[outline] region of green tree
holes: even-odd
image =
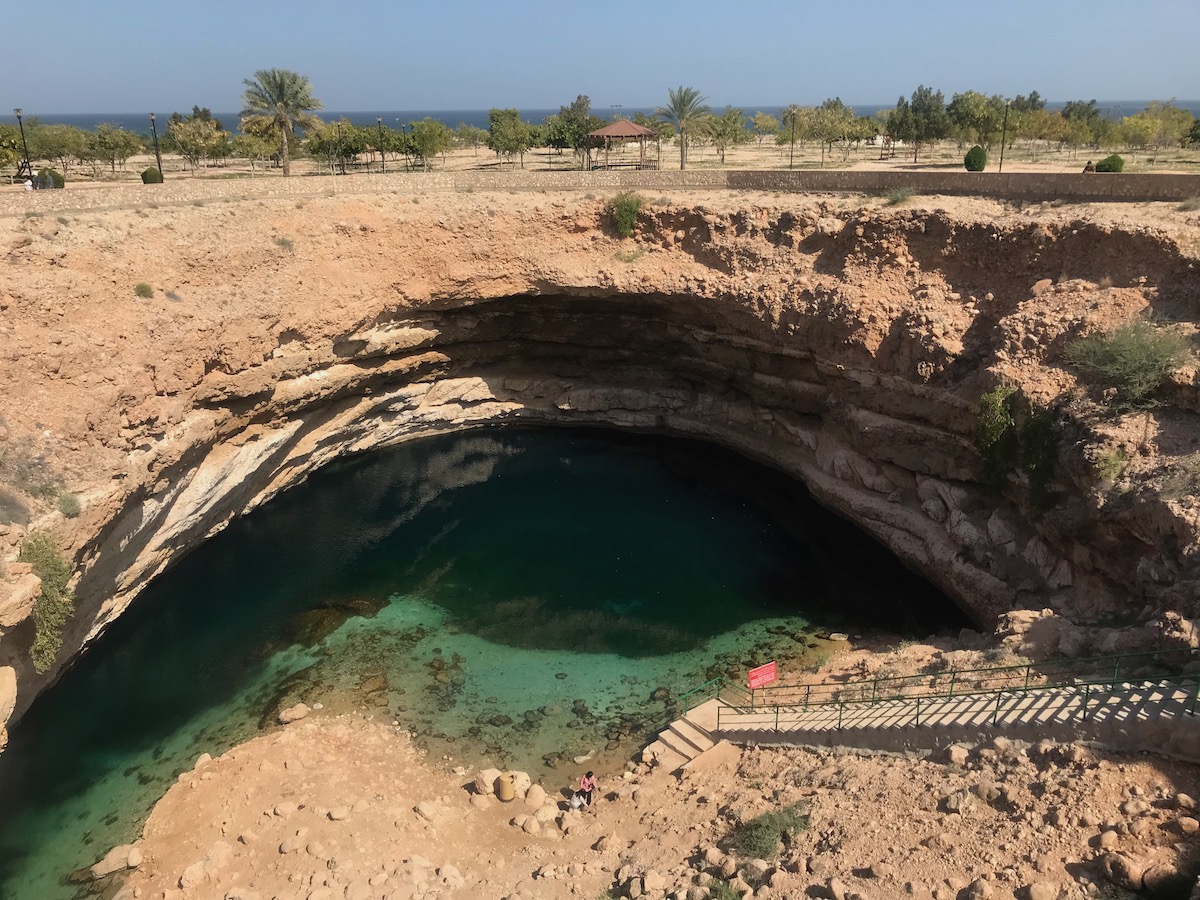
[[[1011,108],[1018,113],[1023,113],[1046,108],[1046,102],[1037,91],[1032,91],[1028,96],[1022,95],[1018,95],[1011,101]]]
[[[22,151],[20,146],[18,129],[12,126],[0,125],[0,168],[17,165],[22,157]]]
[[[86,141],[86,151],[92,160],[108,163],[114,175],[118,164],[123,168],[130,157],[143,150],[144,145],[138,136],[113,124],[101,123]]]
[[[1102,112],[1097,105],[1097,101],[1093,99],[1087,102],[1079,100],[1066,102],[1059,112],[1063,119],[1067,121],[1069,130],[1086,128],[1090,136],[1090,144],[1097,147],[1105,130],[1105,125]]]
[[[811,110],[792,104],[782,110],[780,128],[776,141],[778,145],[789,147],[789,168],[794,155],[796,142],[803,142],[807,136],[811,119]]]
[[[549,117],[556,120],[552,123],[547,119],[548,127],[544,136],[548,145],[562,149],[570,149],[575,156],[577,165],[581,168],[586,167],[589,150],[592,144],[588,134],[604,125],[604,121],[590,112],[590,98],[586,95],[578,95],[575,101],[568,106],[561,107],[557,116]]]
[[[292,70],[274,69],[256,71],[254,79],[244,79],[243,110],[240,116],[241,131],[265,137],[271,136],[278,141],[284,175],[290,175],[290,160],[289,135],[318,126],[321,122],[313,113],[324,106],[313,96],[310,81]]]
[[[352,161],[372,143],[372,131],[354,126],[348,119],[344,118],[335,122],[319,124],[309,128],[309,135],[305,142],[305,148],[314,158],[322,160],[330,169],[331,173],[336,173],[339,167],[344,175],[346,162]]]
[[[232,138],[231,151],[235,157],[248,160],[254,173],[256,164],[262,162],[270,157],[275,151],[275,146],[269,141],[254,134],[240,134]]]
[[[852,147],[855,143],[868,137],[874,130],[874,122],[855,116],[853,109],[845,105],[838,96],[824,101],[821,106],[810,111],[805,135],[818,139],[821,143],[821,165],[824,166],[826,147],[831,152],[836,146],[841,153],[843,162],[847,161]]]
[[[780,128],[780,121],[775,117],[762,112],[757,112],[752,119],[752,124],[757,142],[760,144],[768,137],[773,138],[778,136]]]
[[[178,151],[188,163],[193,173],[204,158],[215,156],[221,146],[226,142],[228,135],[217,127],[217,121],[211,117],[205,118],[190,117],[181,122],[169,121],[168,131]]]
[[[425,171],[430,171],[434,158],[448,151],[453,145],[454,134],[448,126],[437,120],[428,117],[412,124],[411,136],[414,154]]]
[[[942,93],[921,84],[911,96],[910,106],[912,129],[911,133],[914,146],[914,163],[917,159],[921,144],[929,143],[945,138],[949,132],[950,124]]]
[[[711,116],[702,120],[704,129],[718,155],[720,164],[724,166],[726,153],[729,147],[750,142],[753,138],[747,127],[745,113],[741,109],[727,106],[721,116]]]
[[[953,96],[946,109],[952,128],[960,142],[960,146],[968,142],[979,144],[986,149],[990,149],[994,139],[1000,136],[1005,114],[1005,99],[998,95],[987,96],[975,91],[967,91]]]
[[[74,126],[66,125],[46,125],[38,123],[26,126],[27,141],[31,160],[45,160],[55,162],[64,173],[68,173],[71,163],[75,161],[85,161],[90,137],[90,133]]]
[[[1200,118],[1193,123],[1193,124],[1189,132],[1189,142],[1193,145],[1200,145]]]
[[[519,155],[523,169],[523,157],[532,144],[534,135],[530,125],[521,121],[518,109],[500,109],[494,108],[488,111],[489,129],[487,145],[493,152],[512,163]]]
[[[455,145],[461,148],[470,148],[478,155],[478,148],[485,145],[488,135],[486,130],[465,123],[461,123],[454,131]]]
[[[688,129],[711,110],[704,104],[705,99],[694,88],[681,86],[676,89],[668,89],[668,104],[657,108],[656,113],[662,120],[668,122],[678,131],[680,150],[680,170],[686,169],[688,137]]]

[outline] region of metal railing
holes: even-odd
[[[713,698],[720,699],[727,708],[754,710],[754,693],[747,688],[721,677],[716,677],[676,698],[673,705],[685,714],[693,708]]]
[[[1005,706],[1020,702],[1023,695],[1069,689],[1082,696],[1071,714],[1086,722],[1094,714],[1093,697],[1139,683],[1186,689],[1192,693],[1184,714],[1195,715],[1200,698],[1200,676],[1182,671],[1200,658],[1200,654],[1189,648],[1109,656],[1036,662],[1014,665],[879,677],[846,681],[770,686],[753,691],[722,678],[715,678],[677,698],[684,712],[715,696],[724,701],[717,711],[717,730],[736,719],[741,726],[785,730],[815,710],[829,710],[829,716],[821,719],[823,725],[843,729],[848,712],[884,703],[903,702],[912,712],[912,726],[921,726],[923,714],[945,715],[945,702],[971,697],[976,703],[975,715],[990,707],[992,725],[998,722]]]

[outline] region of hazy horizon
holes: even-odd
[[[946,0],[914,0],[907,4],[859,0],[852,10],[777,0],[732,7],[709,0],[611,1],[602,7],[534,0],[513,7],[453,0],[422,6],[368,0],[330,15],[328,5],[305,0],[248,4],[233,0],[165,7],[140,0],[66,0],[56,8],[54,26],[13,32],[0,62],[6,112],[17,106],[32,115],[131,115],[111,110],[186,111],[195,105],[223,111],[241,109],[242,81],[262,68],[290,68],[309,77],[316,97],[330,110],[479,110],[496,106],[552,110],[586,93],[597,110],[661,106],[669,86],[694,86],[714,107],[743,106],[750,97],[760,106],[813,105],[835,95],[856,106],[890,106],[923,83],[950,95],[967,89],[1010,96],[1034,91],[1059,101],[1107,97],[1200,98],[1200,61],[1191,45],[1200,29],[1200,5],[1191,0],[1157,0],[1134,11],[1116,0],[1012,0],[1003,6],[968,7]]]

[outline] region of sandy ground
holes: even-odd
[[[1195,768],[1152,758],[1120,757],[1076,746],[995,744],[971,749],[958,745],[926,760],[799,749],[744,749],[719,744],[706,764],[677,776],[631,763],[622,774],[603,777],[592,812],[568,812],[561,772],[507,804],[475,785],[476,771],[423,760],[403,731],[345,715],[335,719],[301,721],[255,739],[216,760],[202,757],[155,808],[137,845],[117,849],[109,861],[139,863],[109,878],[128,879],[121,898],[438,898],[705,897],[725,881],[741,894],[772,898],[1055,898],[1118,897],[1104,870],[1165,882],[1195,860]],[[738,823],[798,803],[808,810],[808,826],[761,859],[736,852],[729,839]]]

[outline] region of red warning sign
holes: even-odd
[[[777,663],[774,661],[748,671],[748,680],[749,688],[752,690],[762,687],[777,680]]]

